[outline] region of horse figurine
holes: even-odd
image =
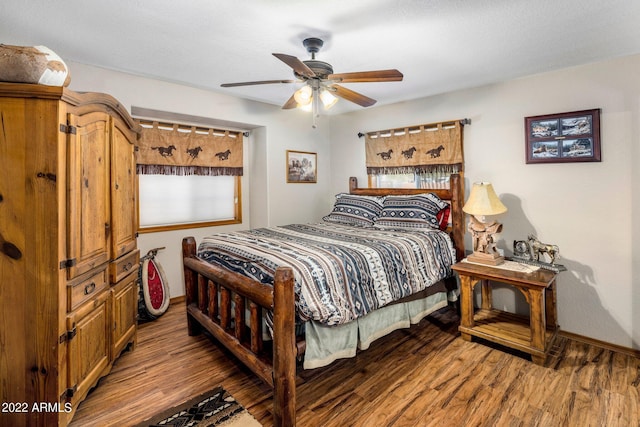
[[[550,264],[554,264],[560,258],[559,247],[556,245],[546,244],[539,241],[535,235],[529,233],[528,238],[529,245],[532,255],[536,261],[540,261],[540,254],[547,254],[550,258]]]

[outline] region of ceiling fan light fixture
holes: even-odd
[[[326,110],[330,109],[332,107],[337,103],[338,99],[337,97],[330,93],[330,91],[326,89],[321,89],[319,97],[322,102],[325,109]]]
[[[311,104],[313,93],[311,86],[305,85],[294,93],[294,98],[298,105],[299,106],[305,106]]]

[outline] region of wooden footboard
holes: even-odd
[[[291,268],[282,266],[276,270],[273,287],[222,269],[196,258],[196,243],[194,237],[186,237],[182,242],[186,295],[188,330],[190,335],[195,335],[205,329],[265,382],[273,387],[274,401],[274,426],[295,426],[296,412],[296,391],[295,387],[296,357],[294,280]],[[262,309],[273,310],[273,355],[268,354],[263,348],[262,333]],[[247,306],[250,314],[248,320],[245,313]]]

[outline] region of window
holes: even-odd
[[[191,175],[187,176],[167,175],[139,175],[139,210],[140,232],[149,232],[173,229],[190,228],[237,223],[241,223],[241,205],[239,196],[241,184],[241,177],[235,176],[205,176]]]
[[[447,173],[430,173],[428,172],[422,173],[413,172],[404,174],[381,174],[369,175],[369,181],[370,187],[377,188],[422,188],[426,189],[449,188],[450,175]]]
[[[137,153],[139,232],[148,232],[229,224],[241,222],[241,191],[243,139],[242,133],[187,125],[137,120],[142,127]]]

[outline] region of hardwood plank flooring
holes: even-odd
[[[298,370],[297,422],[299,426],[606,426],[640,426],[640,359],[620,353],[560,337],[544,367],[533,364],[522,355],[509,353],[488,343],[462,341],[457,330],[459,318],[452,310],[444,309],[410,329],[397,331],[373,343],[370,349],[351,359],[339,361],[328,367],[309,371]],[[112,371],[80,406],[72,422],[71,427],[132,425],[198,394],[222,384],[264,427],[272,426],[272,391],[229,354],[204,335],[193,337],[187,335],[184,302],[171,306],[166,314],[156,321],[140,326],[136,350],[123,354],[116,362]]]

